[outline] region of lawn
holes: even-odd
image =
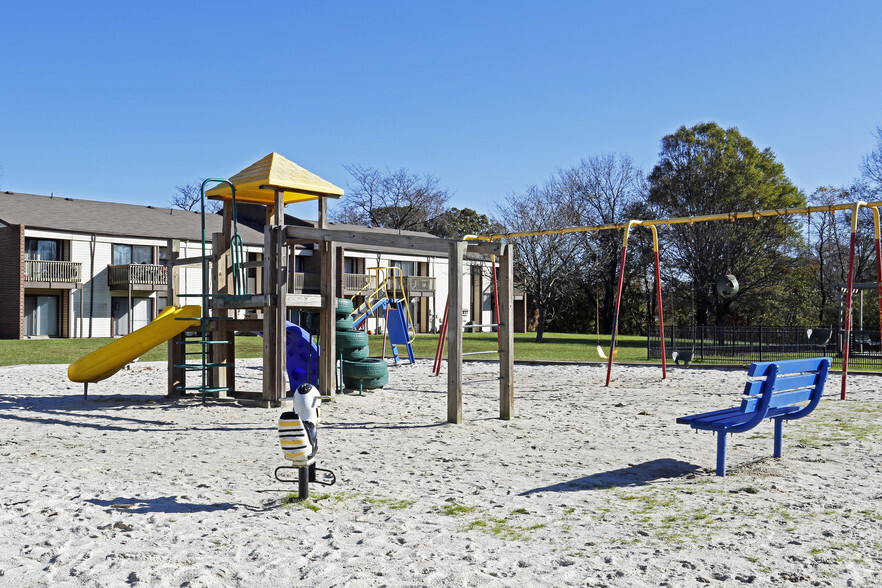
[[[68,364],[112,341],[111,338],[77,339],[0,340],[0,365],[37,364],[57,363]],[[602,361],[596,350],[597,344],[596,335],[546,333],[544,343],[535,343],[535,333],[515,334],[515,360],[576,361]],[[646,338],[639,336],[620,336],[617,361],[646,361]],[[492,350],[497,348],[496,333],[465,333],[463,339],[464,352]],[[262,338],[254,336],[241,336],[236,339],[236,357],[249,358],[262,356]],[[438,335],[419,334],[413,344],[416,357],[434,357],[438,341]],[[166,345],[160,345],[141,357],[141,361],[164,361],[167,355]],[[383,345],[383,336],[373,334],[370,338],[371,356],[380,356]],[[600,337],[604,352],[608,353],[609,338]],[[495,355],[477,355],[474,359],[495,359]],[[386,355],[390,356],[391,352],[387,345]]]

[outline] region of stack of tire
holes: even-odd
[[[353,329],[353,319],[351,315],[353,308],[351,300],[338,298],[336,306],[337,319],[336,324],[336,345],[337,351],[342,357],[342,373],[343,385],[347,388],[360,391],[364,390],[381,388],[388,384],[388,367],[384,359],[369,357],[369,346],[368,336],[366,332]]]

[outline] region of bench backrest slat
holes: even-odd
[[[741,411],[745,413],[760,411],[764,413],[769,409],[783,407],[803,403],[809,403],[804,407],[806,415],[816,406],[822,394],[831,358],[820,357],[776,362],[760,362],[752,364],[748,370],[748,376],[757,378],[746,383],[744,393],[747,397],[742,402]]]
[[[808,388],[815,386],[817,378],[817,373],[792,374],[788,375],[779,373],[777,376],[774,387],[774,392],[800,388]],[[746,384],[744,392],[745,396],[757,396],[762,393],[765,380],[751,380]]]
[[[771,365],[778,365],[778,374],[783,374],[805,372],[817,372],[819,369],[819,363],[823,358],[816,357],[802,359],[786,360],[775,362],[757,362],[750,365],[747,376],[752,377],[760,377],[765,376],[768,369]]]
[[[800,389],[774,393],[769,403],[768,408],[777,408],[803,402],[807,402],[811,399],[814,388],[804,388]],[[759,404],[761,397],[753,396],[743,400],[741,408],[743,412],[754,412]]]

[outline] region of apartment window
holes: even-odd
[[[26,238],[25,243],[25,257],[29,260],[54,261],[60,261],[61,249],[61,244],[59,240],[54,240],[31,238]]]
[[[112,261],[113,265],[143,264],[153,264],[153,246],[113,244],[112,253]]]
[[[349,274],[358,274],[358,259],[351,257],[344,257],[344,265],[343,269],[344,273]]]
[[[391,266],[399,268],[402,276],[412,276],[416,275],[415,268],[416,262],[412,261],[394,261]]]

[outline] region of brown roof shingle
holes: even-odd
[[[71,198],[6,192],[0,192],[0,221],[9,224],[23,224],[30,228],[39,228],[93,234],[200,241],[202,237],[200,213],[176,209],[75,199]],[[263,245],[263,234],[240,224],[239,233],[245,243],[251,245]],[[206,214],[206,235],[222,231],[222,216],[215,214]]]

